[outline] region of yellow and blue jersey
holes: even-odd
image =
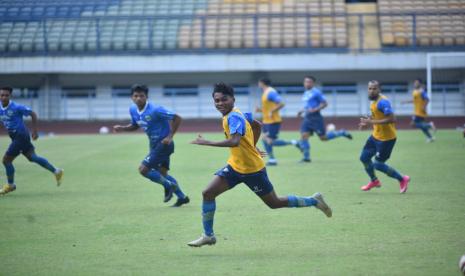
[[[423,89],[414,89],[412,93],[413,99],[414,111],[414,115],[419,117],[423,117],[423,118],[427,116],[426,109],[426,104],[429,99],[428,98],[427,92]]]
[[[320,104],[328,102],[326,100],[326,99],[323,94],[320,90],[314,87],[313,88],[304,92],[302,99],[304,106],[305,110],[317,108]],[[306,113],[306,115],[319,115],[319,111],[318,113]]]
[[[263,123],[266,124],[270,124],[279,123],[282,121],[279,110],[277,110],[271,113],[272,110],[276,108],[278,104],[282,102],[281,98],[279,94],[274,88],[270,87],[268,87],[263,93],[261,98],[263,118]]]
[[[393,114],[393,110],[391,104],[386,96],[380,94],[377,100],[372,102],[370,106],[371,114],[372,119],[377,120],[385,119],[389,115]],[[391,140],[396,138],[396,129],[394,123],[389,123],[387,124],[373,124],[373,131],[372,136],[376,139],[382,141],[386,141]]]
[[[143,110],[139,111],[137,106],[134,104],[130,107],[130,111],[131,121],[132,125],[138,126],[143,129],[149,138],[151,147],[156,147],[163,139],[169,135],[170,131],[170,126],[169,121],[173,119],[175,114],[171,112],[160,106],[155,105],[151,103],[147,102]]]
[[[29,133],[24,123],[23,118],[25,116],[29,116],[32,114],[32,110],[30,108],[20,104],[10,101],[8,106],[4,107],[0,105],[0,119],[5,127],[9,133]]]
[[[249,114],[244,115],[239,109],[235,108],[229,113],[223,117],[223,127],[227,140],[233,135],[237,133],[241,135],[240,144],[236,147],[230,147],[230,156],[227,162],[234,170],[242,174],[248,174],[257,172],[261,170],[265,167],[264,161],[256,149],[254,142],[254,136],[250,121],[252,120]]]

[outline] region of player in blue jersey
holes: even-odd
[[[0,89],[0,100],[1,104],[0,111],[0,118],[11,139],[11,143],[3,157],[3,164],[5,168],[7,177],[7,184],[4,185],[0,191],[0,195],[4,195],[17,189],[14,180],[15,169],[13,165],[13,162],[18,155],[22,154],[30,161],[38,164],[53,173],[55,176],[58,186],[60,185],[63,175],[63,170],[55,167],[44,158],[39,156],[35,153],[35,149],[31,142],[31,135],[33,140],[38,139],[37,124],[37,115],[30,108],[16,103],[11,100],[13,89],[10,87],[4,87]],[[23,116],[30,116],[32,120],[32,134],[30,134],[23,121]]]
[[[130,108],[131,123],[125,126],[115,125],[113,128],[115,132],[132,131],[142,128],[148,136],[150,144],[150,152],[142,162],[139,168],[140,174],[152,181],[162,185],[165,191],[164,198],[164,202],[170,201],[174,193],[178,198],[177,202],[172,207],[179,207],[185,204],[189,203],[189,199],[181,190],[175,178],[168,174],[170,167],[170,156],[174,151],[174,145],[173,138],[181,122],[181,117],[178,115],[169,111],[162,107],[153,104],[148,101],[148,88],[144,85],[135,84],[131,89],[131,97],[134,103]]]
[[[345,130],[335,130],[327,133],[325,127],[324,120],[320,112],[329,105],[328,104],[322,92],[314,86],[316,79],[312,76],[306,76],[304,79],[304,85],[305,91],[302,100],[304,104],[304,108],[298,112],[298,117],[303,117],[300,130],[301,134],[301,140],[297,146],[303,152],[303,158],[300,162],[311,162],[310,155],[310,144],[308,140],[310,136],[316,133],[319,137],[321,141],[328,141],[340,137],[345,137],[352,140],[352,135]]]

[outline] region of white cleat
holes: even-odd
[[[431,121],[430,124],[431,128],[434,134],[435,132],[436,134],[437,129],[433,121]]]
[[[430,137],[432,138],[427,138],[426,143],[431,143],[435,141],[436,140],[435,137]]]
[[[64,171],[63,169],[58,168],[54,174],[56,179],[57,186],[60,186],[62,182]]]
[[[195,240],[188,243],[188,246],[195,247],[200,247],[204,245],[211,245],[209,246],[216,244],[216,238],[213,234],[213,236],[208,236],[204,234],[201,237]]]
[[[326,202],[325,202],[321,193],[317,192],[311,197],[314,198],[316,201],[317,199],[317,205],[315,205],[316,208],[320,210],[328,217],[332,217],[332,210]]]

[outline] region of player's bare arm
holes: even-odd
[[[168,136],[164,138],[161,142],[162,143],[167,145],[171,143],[175,134],[177,131],[182,121],[182,117],[178,116],[180,115],[175,114],[172,121],[171,122],[170,132]]]
[[[203,145],[207,146],[220,147],[235,147],[239,146],[241,136],[239,133],[235,133],[228,139],[221,141],[211,141],[204,139],[202,135],[200,133],[197,138],[190,143],[192,144]]]
[[[31,113],[31,124],[32,126],[31,133],[32,131],[31,136],[33,140],[37,140],[38,138],[38,131],[37,124],[38,118],[37,114],[33,111]]]
[[[130,131],[134,131],[138,129],[139,127],[139,126],[131,124],[127,124],[129,125],[114,125],[113,128],[114,132],[119,132]]]

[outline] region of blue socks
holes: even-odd
[[[288,198],[288,207],[305,207],[314,206],[318,203],[317,202],[314,198],[310,197],[300,197],[292,195],[289,195]]]
[[[403,178],[394,168],[390,167],[384,163],[376,161],[374,164],[374,168],[377,170],[384,172],[387,175],[398,180],[398,181],[402,181],[403,179]]]
[[[50,164],[48,160],[35,154],[33,154],[30,161],[38,164],[44,168],[48,170],[53,173],[55,173],[56,170],[54,166]]]
[[[335,138],[337,138],[343,136],[347,136],[347,131],[345,130],[340,130],[336,131],[333,131],[329,132],[326,134],[327,140],[331,140]]]
[[[14,184],[14,179],[15,169],[12,163],[6,163],[8,164],[4,164],[4,165],[6,172],[8,184],[10,184],[10,185]]]
[[[213,229],[214,214],[216,209],[216,202],[214,201],[203,201],[202,206],[202,219],[204,231],[204,234],[208,236],[212,236],[214,234]]]
[[[431,140],[432,136],[429,131],[430,127],[431,129],[431,125],[430,123],[420,122],[419,123],[415,123],[415,126],[420,129],[421,129],[424,134],[429,138],[430,138]]]
[[[373,162],[370,160],[367,162],[363,162],[365,169],[371,180],[372,181],[376,180],[377,178],[375,174]]]
[[[283,140],[276,139],[278,140],[274,140],[272,144],[272,146],[286,146],[291,144],[290,142]]]
[[[269,158],[274,159],[274,156],[273,152],[272,145],[270,145],[264,140],[262,140],[263,145],[266,152]]]
[[[300,146],[303,152],[304,158],[304,159],[309,160],[310,158],[310,144],[308,140],[300,140]]]
[[[175,178],[169,175],[167,175],[166,178],[167,179],[172,183],[175,183],[173,184],[177,185],[177,190],[174,192],[177,197],[180,198],[185,198],[186,196],[182,191]]]
[[[161,184],[164,188],[169,189],[170,187],[170,181],[169,181],[165,178],[156,170],[152,169],[145,175],[144,176],[154,182]]]

